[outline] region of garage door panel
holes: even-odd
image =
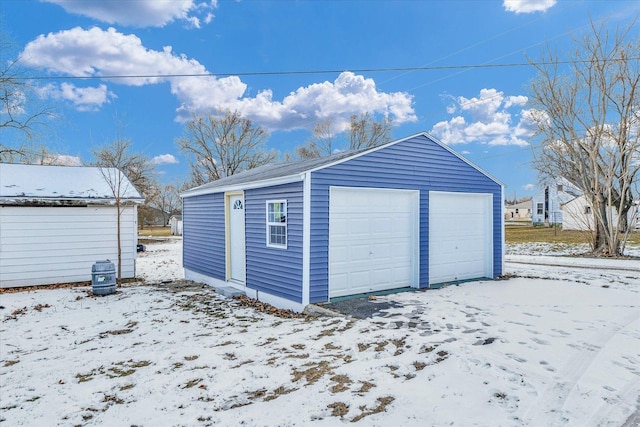
[[[493,208],[493,198],[492,194],[429,192],[429,283],[432,284],[492,276],[493,242],[492,234],[493,222],[492,216]]]
[[[340,188],[332,187],[330,196],[329,285],[331,297],[411,286],[417,276],[416,246],[418,242],[417,219],[418,212],[417,203],[419,193],[415,191],[399,190]]]

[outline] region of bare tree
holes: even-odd
[[[145,192],[150,192],[153,188],[152,184],[154,167],[143,154],[131,152],[131,140],[118,137],[110,144],[96,149],[92,152],[96,160],[95,165],[100,167],[101,172],[111,191],[114,198],[117,212],[117,276],[118,284],[121,284],[122,269],[121,221],[124,210],[127,205],[125,197],[131,190],[129,182],[144,196]]]
[[[391,141],[391,120],[385,117],[380,121],[375,121],[372,115],[368,113],[364,113],[359,115],[352,115],[347,133],[349,141],[349,150],[356,150],[381,145],[387,142]],[[330,119],[317,123],[314,128],[312,138],[304,145],[296,147],[296,156],[301,159],[308,159],[331,155],[337,147],[336,135],[332,119]]]
[[[181,212],[181,202],[177,185],[169,184],[162,185],[158,184],[149,204],[160,210],[163,217],[163,225],[166,226],[171,215]]]
[[[5,34],[0,31],[0,136],[0,161],[24,161],[22,158],[30,154],[30,145],[22,142],[17,145],[8,145],[7,140],[17,140],[7,135],[19,135],[31,142],[37,137],[37,128],[44,124],[47,118],[53,117],[53,111],[49,108],[33,108],[38,103],[34,102],[33,89],[26,78],[28,71],[21,66],[20,59],[16,57],[11,59],[7,57],[14,51],[13,46]]]
[[[332,154],[335,147],[335,136],[333,121],[330,117],[325,120],[315,124],[311,138],[306,145],[296,147],[296,154],[299,159],[308,159],[320,157]]]
[[[358,115],[352,115],[350,120],[349,139],[349,150],[356,150],[377,146],[391,141],[391,118],[385,117],[380,121],[375,121],[372,115],[368,113]]]
[[[616,256],[621,255],[629,229],[628,219],[634,200],[638,200],[638,179],[640,168],[640,69],[637,57],[640,50],[639,39],[631,39],[633,24],[625,29],[608,30],[605,26],[592,24],[590,33],[581,38],[574,38],[575,49],[568,58],[561,59],[548,48],[542,53],[542,59],[531,63],[539,73],[531,85],[531,102],[535,109],[533,116],[541,140],[535,152],[535,166],[541,174],[553,177],[562,176],[582,188],[594,215],[594,235],[592,241],[593,254]]]
[[[263,148],[268,137],[268,132],[260,126],[255,126],[251,120],[245,118],[237,111],[227,111],[222,115],[195,116],[185,126],[185,136],[177,140],[179,148],[191,157],[191,185],[199,185],[228,176],[269,163],[276,159],[277,153],[273,151],[267,151]]]

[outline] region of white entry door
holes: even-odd
[[[228,252],[228,278],[230,280],[244,284],[246,279],[245,241],[245,219],[244,198],[242,194],[235,194],[227,196],[228,222],[228,234],[227,238]]]
[[[481,278],[489,278],[493,276],[493,195],[482,193],[462,193],[429,191],[429,284],[439,284],[452,281]]]
[[[367,188],[331,187],[330,192],[329,227],[329,296],[335,297],[407,287],[418,286],[419,258],[419,230],[418,226],[419,208],[419,191]]]

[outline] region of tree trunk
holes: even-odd
[[[121,284],[122,276],[121,272],[122,268],[122,262],[121,239],[121,214],[120,201],[118,197],[116,198],[117,218],[117,285],[120,286]]]

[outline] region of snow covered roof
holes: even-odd
[[[7,204],[46,203],[59,202],[76,202],[94,204],[111,204],[115,202],[114,192],[108,182],[116,183],[120,172],[115,168],[38,165],[0,163],[0,204]],[[144,202],[143,198],[126,176],[122,175],[122,183],[120,192],[121,200],[138,203]]]

